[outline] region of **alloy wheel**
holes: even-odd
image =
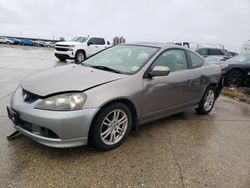
[[[101,126],[100,132],[101,138],[104,143],[108,145],[113,145],[119,142],[124,136],[127,130],[128,126],[128,117],[126,113],[122,110],[120,109],[116,109],[112,111],[104,118],[104,119]]]

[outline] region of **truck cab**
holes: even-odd
[[[81,62],[85,60],[88,57],[106,48],[110,47],[110,43],[103,38],[90,36],[84,36],[80,37],[76,37],[69,41],[61,42],[57,42],[55,46],[55,56],[61,61],[66,61],[66,59],[73,59],[77,62]]]

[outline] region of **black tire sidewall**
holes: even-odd
[[[227,73],[225,81],[226,81],[227,86],[230,86],[231,84],[232,83],[228,83],[228,77],[232,75],[229,75],[234,71],[238,71],[241,75],[241,82],[237,85],[236,86],[236,87],[241,85],[243,81],[243,75],[241,70],[237,69],[233,69],[231,70]]]
[[[89,138],[90,144],[91,144],[96,148],[100,150],[107,151],[115,148],[119,146],[127,137],[130,131],[132,124],[132,115],[130,110],[125,104],[121,103],[113,103],[102,110],[98,113],[96,117],[91,126],[90,131]],[[126,132],[121,140],[117,143],[113,145],[108,145],[103,142],[100,135],[100,131],[102,123],[104,119],[111,111],[112,111],[116,109],[120,109],[124,111],[127,114],[128,118],[128,126]]]
[[[206,90],[201,101],[200,100],[199,106],[196,110],[198,113],[203,114],[208,114],[213,108],[214,107],[216,94],[215,87],[211,86],[209,86]],[[208,92],[209,91],[212,90],[214,94],[214,100],[213,105],[210,110],[207,111],[204,107],[204,105],[206,101],[206,100],[205,98]]]
[[[84,53],[85,52],[79,51],[78,51],[75,56],[75,61],[78,62],[80,62],[78,60],[78,56],[79,54],[83,54],[84,58],[85,61],[86,57]]]

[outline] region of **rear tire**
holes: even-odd
[[[79,62],[83,62],[86,58],[86,56],[84,52],[84,51],[77,51],[76,55],[75,56],[75,61],[81,63]]]
[[[132,123],[132,115],[130,110],[125,104],[121,103],[114,103],[104,109],[98,113],[91,127],[89,137],[90,143],[97,149],[106,151],[111,150],[119,146],[127,137],[130,131]]]
[[[200,102],[199,105],[199,107],[195,109],[198,114],[202,114],[203,115],[207,114],[212,110],[215,103],[216,95],[215,87],[211,86],[209,86],[206,90],[203,97]]]

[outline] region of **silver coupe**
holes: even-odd
[[[208,63],[198,54],[188,49],[177,46],[165,44],[141,43],[134,44],[124,44],[109,48],[87,59],[80,64],[65,65],[37,73],[23,80],[12,96],[10,105],[7,109],[9,117],[13,122],[15,129],[21,133],[42,144],[53,147],[72,147],[84,145],[88,143],[101,150],[111,150],[120,145],[126,138],[131,130],[135,130],[140,125],[193,108],[200,114],[208,114],[212,109],[221,89],[221,70],[219,66]]]

